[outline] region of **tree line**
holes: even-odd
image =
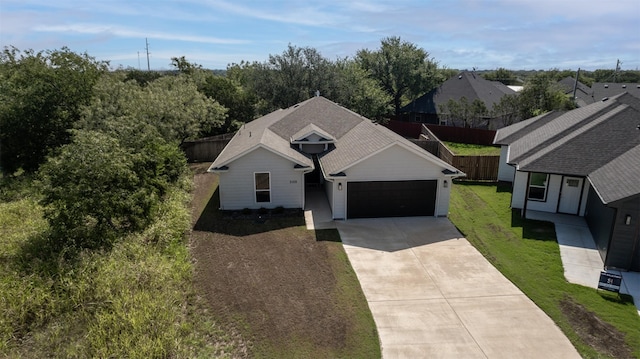
[[[313,48],[290,45],[280,54],[272,54],[264,61],[231,63],[223,74],[205,69],[183,57],[171,58],[172,72],[153,72],[130,69],[109,70],[109,63],[65,48],[38,52],[7,47],[0,53],[0,166],[5,176],[23,172],[38,173],[44,185],[43,204],[52,229],[62,239],[84,246],[94,246],[124,233],[141,229],[149,222],[168,187],[174,185],[185,169],[185,159],[178,146],[185,140],[236,131],[242,124],[279,108],[285,108],[305,100],[318,93],[376,122],[398,113],[403,105],[435,88],[459,71],[441,66],[423,49],[398,37],[389,37],[381,40],[379,49],[361,49],[352,57],[330,60]],[[493,109],[508,124],[548,110],[570,108],[566,97],[551,86],[562,71],[535,73],[524,82],[524,91],[518,96],[508,97]],[[483,116],[487,112],[480,104],[460,102],[447,104],[450,116]],[[487,78],[509,83],[519,81],[519,75],[506,69],[484,74]],[[595,76],[594,81],[612,74],[603,70],[582,76]]]

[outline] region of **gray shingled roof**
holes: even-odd
[[[494,144],[503,145],[509,144],[542,126],[555,118],[560,116],[565,112],[561,111],[552,111],[514,124],[497,130],[494,139]]]
[[[640,193],[640,181],[638,176],[640,175],[640,146],[636,146],[616,158],[593,172],[589,175],[589,179],[597,191],[604,203],[609,203],[631,197]]]
[[[635,97],[640,98],[640,83],[594,83],[591,88],[593,97],[595,101],[599,101],[607,97],[612,97],[626,92],[630,94]]]
[[[292,148],[289,140],[275,134],[269,127],[292,113],[296,108],[290,108],[283,110],[278,110],[251,122],[245,124],[235,135],[223,150],[210,167],[212,169],[222,167],[227,165],[234,160],[247,153],[258,148],[266,148],[287,157],[297,164],[304,166],[313,166],[313,162],[310,157]]]
[[[303,132],[319,129],[335,140],[335,147],[318,158],[325,175],[338,174],[368,156],[395,144],[402,146],[419,154],[430,161],[456,173],[461,173],[450,165],[388,129],[373,123],[368,119],[334,103],[323,97],[318,96],[284,110],[279,110],[248,123],[242,127],[210,167],[212,169],[227,166],[234,160],[258,147],[268,148],[301,165],[313,166],[313,161],[309,156],[298,151],[296,146],[291,146],[290,139]]]
[[[321,137],[327,140],[333,140],[333,136],[323,130],[319,127],[313,124],[309,124],[296,133],[292,135],[291,140],[297,141],[302,139],[310,135],[311,133],[315,133]]]
[[[440,86],[415,100],[401,108],[401,112],[432,114],[436,114],[440,113],[440,105],[446,104],[451,99],[458,101],[464,96],[470,103],[477,99],[481,100],[490,111],[493,108],[494,104],[498,103],[502,97],[508,94],[515,94],[516,92],[501,83],[486,80],[481,76],[472,72],[464,71],[446,81]]]
[[[593,90],[586,85],[578,81],[576,89],[575,99],[576,103],[579,107],[582,107],[595,102],[602,99],[594,99],[593,94]],[[567,77],[557,82],[558,86],[563,90],[565,94],[569,95],[573,95],[574,88],[576,84],[575,78],[571,77]]]
[[[628,94],[622,94],[604,101],[573,110],[549,120],[534,128],[533,124],[537,121],[544,121],[544,117],[530,119],[526,125],[512,128],[508,127],[499,131],[504,131],[504,135],[495,140],[510,146],[510,156],[507,162],[517,165],[518,170],[530,172],[539,172],[581,176],[587,176],[605,203],[629,197],[640,193],[640,158],[630,158],[640,154],[640,132],[637,128],[640,124],[640,100]],[[633,181],[635,185],[627,185]]]
[[[509,163],[516,163],[522,159],[521,156],[527,156],[543,148],[561,138],[574,128],[581,125],[585,119],[590,119],[604,109],[613,105],[613,102],[599,102],[594,104],[567,112],[542,126],[540,126],[514,142],[510,143],[510,152]]]

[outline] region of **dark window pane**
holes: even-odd
[[[270,202],[270,191],[257,191],[256,194],[256,201],[259,202]]]
[[[530,181],[530,185],[535,186],[546,186],[547,179],[547,175],[543,173],[531,173]]]
[[[255,182],[256,190],[268,190],[270,189],[269,184],[269,173],[255,173]]]
[[[531,187],[529,188],[529,192],[528,199],[544,200],[545,196],[546,188],[536,187]]]

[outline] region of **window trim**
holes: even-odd
[[[254,199],[256,204],[265,203],[271,203],[271,173],[269,172],[255,172],[253,173],[254,187]],[[257,187],[257,183],[256,176],[259,174],[267,174],[268,176],[268,189],[258,189]],[[259,201],[258,198],[258,192],[267,192],[269,197],[269,201]]]
[[[529,177],[527,191],[527,200],[535,201],[540,202],[545,202],[547,201],[547,197],[549,184],[550,176],[548,173],[536,172],[529,172]],[[546,178],[544,182],[544,186],[539,185],[535,185],[531,183],[531,177],[535,174],[541,174],[546,176]],[[545,190],[544,191],[543,198],[532,198],[531,195],[531,187],[539,189],[541,188]]]

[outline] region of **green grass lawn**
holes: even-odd
[[[618,357],[640,357],[640,318],[630,298],[569,283],[565,280],[553,223],[520,219],[519,211],[512,211],[509,207],[511,193],[508,187],[487,184],[455,183],[451,196],[450,219],[469,241],[499,270],[553,319],[585,358]]]
[[[460,143],[444,141],[443,142],[455,155],[470,156],[500,156],[500,149],[499,147],[469,144]]]

